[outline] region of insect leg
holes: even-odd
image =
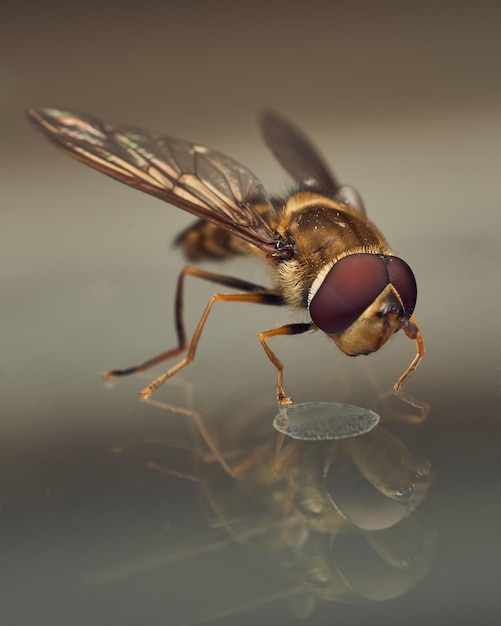
[[[286,396],[283,387],[283,364],[269,347],[266,342],[266,340],[272,337],[282,335],[289,335],[300,334],[306,332],[314,327],[313,323],[295,323],[293,324],[289,324],[267,331],[262,332],[258,334],[259,339],[268,357],[277,369],[277,399],[280,404],[290,404],[293,400]]]
[[[394,385],[395,391],[399,391],[404,383],[413,373],[419,364],[425,353],[425,347],[424,342],[416,319],[413,315],[409,321],[403,324],[403,330],[408,337],[415,340],[417,352],[414,358],[406,370]]]
[[[229,276],[205,271],[195,267],[190,266],[186,266],[181,272],[178,278],[175,300],[175,318],[176,332],[178,340],[178,346],[170,349],[135,366],[123,369],[112,370],[103,374],[104,379],[112,379],[116,377],[124,376],[147,370],[156,365],[180,354],[186,350],[187,346],[186,332],[185,332],[183,316],[184,296],[184,281],[186,276],[191,276],[228,287],[248,292],[255,292],[261,294],[266,294],[266,299],[265,304],[272,304],[279,305],[283,304],[282,300],[274,294],[268,291],[265,287]]]

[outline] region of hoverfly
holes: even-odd
[[[392,252],[383,235],[367,217],[361,199],[351,187],[341,186],[316,149],[301,131],[275,112],[267,111],[261,117],[261,130],[266,144],[297,185],[297,190],[285,199],[269,198],[257,177],[233,159],[209,148],[159,133],[104,121],[89,115],[49,108],[28,111],[29,119],[58,149],[109,176],[197,215],[199,219],[177,239],[184,244],[188,258],[224,257],[239,253],[251,253],[262,258],[269,268],[273,283],[271,288],[191,266],[185,267],[179,276],[175,301],[175,315],[178,346],[133,367],[106,372],[105,379],[145,370],[186,351],[185,357],[140,392],[141,397],[148,398],[155,389],[193,360],[204,325],[215,302],[244,302],[291,307],[308,310],[310,320],[303,323],[292,323],[259,333],[258,337],[267,355],[277,370],[277,398],[282,405],[292,402],[283,389],[283,364],[268,345],[267,340],[280,335],[292,335],[320,329],[348,356],[364,355],[378,350],[399,329],[416,342],[417,354],[393,387],[398,390],[416,368],[425,353],[424,343],[414,314],[417,294],[416,282],[411,268]],[[191,339],[187,341],[183,318],[184,281],[188,275],[239,291],[235,293],[215,293],[209,301]]]

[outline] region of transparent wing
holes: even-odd
[[[40,130],[62,151],[96,169],[126,184],[162,199],[214,223],[274,256],[291,256],[292,244],[284,241],[275,231],[276,214],[260,182],[251,172],[234,160],[209,148],[158,133],[103,121],[92,116],[55,109],[28,110],[30,121]]]
[[[347,185],[343,185],[339,187],[339,188],[334,197],[334,199],[343,205],[348,206],[356,210],[362,214],[367,216],[367,213],[364,202],[358,191],[354,187]]]
[[[347,205],[364,214],[366,213],[363,202],[359,194],[352,188],[346,185],[341,185],[334,174],[326,164],[322,156],[304,133],[279,114],[271,110],[267,110],[262,113],[260,121],[261,131],[266,144],[282,166],[294,180],[302,186],[322,193],[336,200],[342,204]]]

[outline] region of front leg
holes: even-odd
[[[292,403],[292,399],[286,396],[283,387],[283,364],[273,351],[269,347],[266,342],[266,340],[272,337],[282,335],[288,335],[301,334],[310,330],[314,327],[313,323],[296,323],[294,324],[289,324],[270,330],[262,332],[258,334],[259,339],[268,357],[277,369],[277,399],[279,403],[283,405]]]
[[[415,316],[414,315],[406,322],[404,322],[403,327],[405,334],[416,342],[416,346],[417,352],[412,362],[394,385],[394,389],[397,393],[404,383],[412,374],[416,369],[425,354],[425,345]]]

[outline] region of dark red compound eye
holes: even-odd
[[[405,317],[410,318],[415,308],[417,296],[417,287],[414,275],[408,264],[398,257],[390,256],[384,257],[387,264],[389,280],[392,283],[400,297],[404,306]]]
[[[363,312],[370,306],[389,283],[393,284],[403,303],[405,318],[409,318],[414,310],[417,294],[416,282],[411,269],[405,262],[396,257],[363,253],[343,257],[329,271],[311,301],[309,309],[311,317],[316,326],[327,333],[334,334],[342,332],[358,319]]]

